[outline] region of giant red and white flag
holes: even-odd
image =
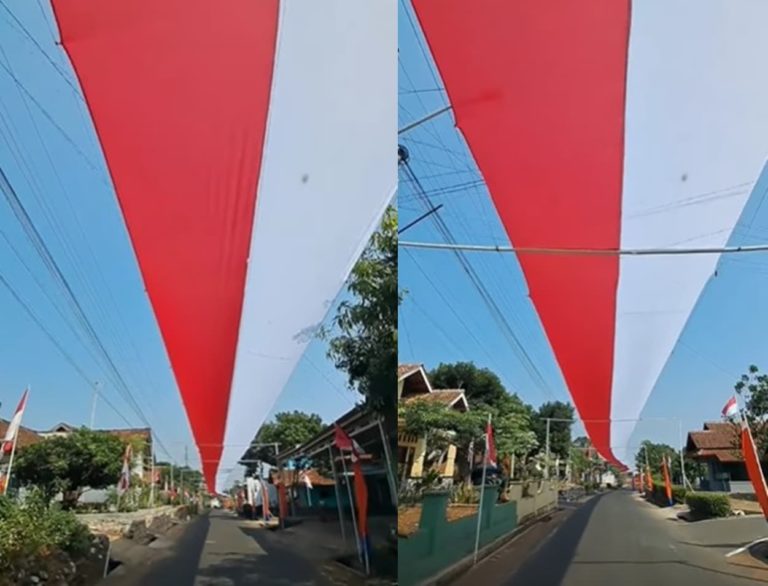
[[[200,455],[209,491],[222,490],[228,474],[217,472],[233,468],[274,404],[392,198],[397,184],[396,149],[397,94],[396,3],[391,1],[328,0],[300,2],[281,0],[52,0],[62,44],[75,71],[90,111]]]
[[[413,0],[414,8],[446,89],[456,121],[480,169],[511,243],[517,247],[584,249],[720,248],[728,241],[768,155],[768,79],[762,73],[768,51],[768,2],[757,0],[531,0],[500,1],[432,0]],[[535,306],[578,412],[594,445],[610,462],[629,461],[628,443],[637,419],[718,261],[719,254],[635,256],[568,254],[519,254],[519,259]]]
[[[10,421],[3,439],[3,451],[9,453],[12,451],[13,445],[20,428],[28,396],[29,390],[27,387],[24,391],[11,420]]]

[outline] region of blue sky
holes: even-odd
[[[42,0],[0,0],[0,165],[73,290],[84,311],[120,370],[140,407],[173,458],[182,462],[185,446],[189,448],[190,464],[197,465],[197,455],[165,351],[147,298],[88,113],[73,87],[76,83],[63,50],[55,44],[56,34],[48,4]],[[81,329],[74,325],[73,312],[4,198],[0,198],[0,273],[38,318],[48,332],[64,347],[83,375],[62,355],[9,292],[0,285],[0,416],[9,418],[25,385],[32,385],[24,425],[42,430],[62,421],[77,425],[89,424],[93,381],[102,381],[105,394],[121,415],[99,401],[96,417],[96,427],[118,427],[143,425],[91,355]],[[272,412],[297,409],[317,413],[329,422],[353,406],[360,397],[346,388],[345,378],[325,356],[326,344],[316,341],[312,343]]]
[[[528,298],[526,285],[513,254],[472,254],[467,257],[509,323],[534,368],[524,366],[520,351],[515,352],[499,321],[493,318],[455,257],[450,252],[400,249],[399,284],[408,293],[400,311],[400,362],[420,362],[431,368],[442,362],[469,360],[498,373],[507,388],[535,406],[547,400],[569,400],[567,391],[535,311]],[[646,438],[678,445],[678,420],[656,418],[680,418],[684,432],[699,428],[705,420],[716,420],[738,377],[752,363],[768,368],[766,330],[768,308],[762,292],[768,283],[768,257],[761,253],[722,258],[716,276],[711,279],[648,402],[630,443],[630,449]],[[509,244],[475,164],[449,112],[401,136],[401,143],[409,149],[412,170],[436,204],[444,204],[439,213],[458,242],[476,244]],[[401,127],[445,106],[448,101],[410,8],[410,0],[399,0],[399,114]],[[757,244],[768,240],[768,206],[763,205],[765,191],[761,186],[751,197],[730,243]],[[399,197],[400,223],[404,225],[427,209],[401,169]],[[444,242],[433,221],[428,220],[405,232],[401,240]]]

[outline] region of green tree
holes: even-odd
[[[559,401],[543,403],[534,415],[534,426],[539,445],[545,450],[547,431],[547,419],[556,419],[568,421],[550,421],[549,443],[551,458],[568,458],[571,446],[571,431],[574,414],[574,409],[572,405]]]
[[[324,427],[321,417],[316,414],[309,414],[298,411],[282,412],[275,415],[274,421],[263,424],[254,439],[254,443],[270,444],[275,443],[279,444],[279,450],[284,451],[300,445],[308,441],[321,432]],[[276,454],[274,446],[255,446],[248,449],[243,457],[245,461],[246,472],[249,476],[256,471],[257,463],[249,460],[258,460],[273,465],[277,463],[275,458]]]
[[[591,473],[596,463],[596,459],[592,457],[589,450],[590,444],[589,439],[583,436],[574,439],[570,451],[571,476],[577,483],[581,483],[592,477]]]
[[[654,443],[649,440],[644,440],[635,457],[635,468],[644,471],[646,470],[646,448],[647,450],[647,460],[653,477],[662,478],[662,459],[666,456],[670,462],[671,481],[675,484],[682,484],[683,480],[679,451],[667,444],[661,443]],[[685,469],[687,480],[692,481],[702,476],[702,468],[700,464],[690,459],[685,458]]]
[[[761,373],[759,368],[755,365],[750,365],[747,373],[743,374],[734,387],[736,391],[743,399],[744,409],[743,413],[749,425],[759,454],[764,455],[768,450],[768,426],[766,422],[768,418],[768,375]]]
[[[383,217],[380,228],[372,237],[367,247],[355,265],[349,278],[347,289],[352,298],[342,302],[338,308],[331,331],[323,330],[320,335],[330,339],[328,355],[333,361],[336,367],[346,372],[349,385],[364,396],[369,407],[384,417],[388,424],[385,429],[396,430],[397,344],[397,309],[401,299],[397,281],[397,211],[390,206]]]
[[[478,368],[473,362],[459,362],[451,364],[441,364],[429,373],[429,378],[433,387],[440,389],[463,389],[468,402],[472,409],[497,406],[501,402],[509,395],[498,376],[488,368]]]
[[[85,488],[102,489],[117,483],[122,465],[122,457],[125,445],[122,440],[112,435],[95,432],[84,428],[64,437],[55,437],[24,448],[17,454],[13,470],[13,479],[23,486],[33,486],[39,489],[49,501],[60,491],[63,495],[63,508],[73,508]]]
[[[505,394],[505,398],[498,401],[495,408],[479,408],[464,413],[447,408],[443,405],[426,401],[411,401],[400,407],[401,426],[400,430],[426,439],[430,453],[437,453],[436,461],[450,443],[457,447],[456,463],[460,475],[468,484],[471,476],[470,455],[472,451],[481,453],[484,448],[482,442],[487,429],[488,415],[492,416],[495,443],[498,456],[502,457],[512,455],[521,456],[529,452],[537,443],[526,408],[517,396]]]

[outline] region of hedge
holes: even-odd
[[[648,500],[660,506],[669,506],[669,502],[667,496],[665,487],[663,483],[654,483],[654,489],[648,496]],[[672,486],[672,494],[674,502],[681,504],[685,503],[686,496],[688,492],[683,486]]]
[[[687,494],[686,501],[692,513],[704,518],[721,517],[726,517],[732,514],[730,501],[728,495],[723,493],[709,493],[700,492]]]

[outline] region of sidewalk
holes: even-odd
[[[581,505],[565,505],[553,512],[549,520],[535,522],[508,543],[504,545],[455,580],[443,582],[456,586],[471,586],[504,584],[508,578],[516,573],[527,559],[533,556],[536,552],[562,525]]]

